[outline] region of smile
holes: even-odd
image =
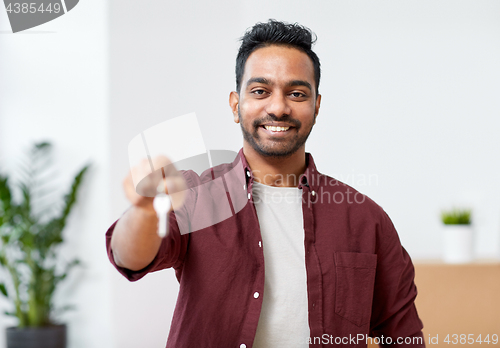
[[[282,132],[286,131],[291,127],[287,127],[271,126],[263,126],[265,129],[270,131],[277,132]]]

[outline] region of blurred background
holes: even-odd
[[[384,208],[394,222],[403,244],[416,263],[431,263],[441,258],[442,246],[440,210],[458,205],[473,208],[474,246],[475,259],[495,263],[500,259],[500,43],[500,2],[493,0],[296,1],[242,2],[231,1],[83,0],[69,13],[46,24],[12,35],[5,9],[0,9],[0,172],[14,172],[18,158],[34,141],[47,140],[53,142],[61,188],[65,190],[76,171],[89,160],[93,163],[65,233],[65,252],[79,257],[86,265],[75,272],[57,295],[60,300],[72,303],[78,308],[62,318],[69,325],[69,348],[132,347],[164,347],[179,286],[171,269],[151,274],[136,283],[129,283],[112,268],[105,253],[104,232],[129,207],[120,185],[128,170],[128,143],[139,132],[168,119],[196,111],[207,149],[239,150],[243,142],[239,125],[234,123],[228,104],[229,92],[235,89],[234,66],[240,37],[252,24],[271,18],[308,25],[319,37],[314,49],[322,63],[321,85],[322,105],[316,125],[307,144],[320,172],[336,177],[371,197]],[[4,348],[4,328],[16,322],[0,315],[0,348]]]

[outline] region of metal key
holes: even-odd
[[[171,201],[168,195],[164,193],[159,193],[161,194],[156,195],[153,202],[153,205],[158,217],[159,222],[158,223],[158,234],[161,238],[165,237],[168,231],[167,214],[170,209],[171,205]]]

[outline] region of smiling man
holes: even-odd
[[[326,346],[365,347],[370,340],[384,345],[423,347],[422,326],[414,304],[416,293],[413,264],[401,244],[391,221],[381,207],[351,187],[318,172],[311,155],[305,152],[305,144],[318,116],[321,100],[319,93],[320,69],[319,59],[311,49],[314,37],[310,30],[297,24],[288,24],[271,20],[266,23],[258,23],[243,36],[236,64],[236,91],[230,93],[229,101],[235,122],[240,124],[244,138],[243,147],[234,162],[211,168],[199,176],[190,170],[179,175],[170,165],[167,175],[168,189],[182,192],[169,215],[169,234],[163,239],[157,236],[158,220],[152,204],[153,198],[138,196],[129,174],[124,183],[124,189],[133,206],[106,232],[109,259],[127,279],[134,281],[153,271],[173,267],[180,284],[180,291],[166,347],[321,347]],[[193,217],[213,214],[223,206],[226,197],[234,213],[227,219],[192,233],[180,233],[193,226]],[[198,187],[220,180],[224,199],[215,199]],[[245,203],[237,209],[237,196],[243,192]],[[145,163],[135,171],[147,171],[149,164]],[[237,180],[230,180],[228,174],[237,171]]]
[[[235,122],[240,122],[244,138],[244,153],[246,157],[285,158],[289,161],[299,160],[305,161],[305,143],[315,122],[320,106],[321,97],[313,87],[315,83],[315,71],[313,63],[307,54],[289,46],[268,45],[252,52],[245,63],[245,71],[237,87],[238,91],[230,93],[230,102],[235,118]]]

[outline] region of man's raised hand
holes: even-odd
[[[123,186],[127,199],[135,206],[139,208],[149,209],[153,209],[153,199],[159,193],[168,194],[172,203],[172,208],[177,209],[181,207],[184,202],[185,197],[186,183],[185,179],[168,158],[164,156],[158,156],[151,160],[143,159],[138,165],[133,167],[123,181]],[[158,192],[159,187],[161,192]]]

